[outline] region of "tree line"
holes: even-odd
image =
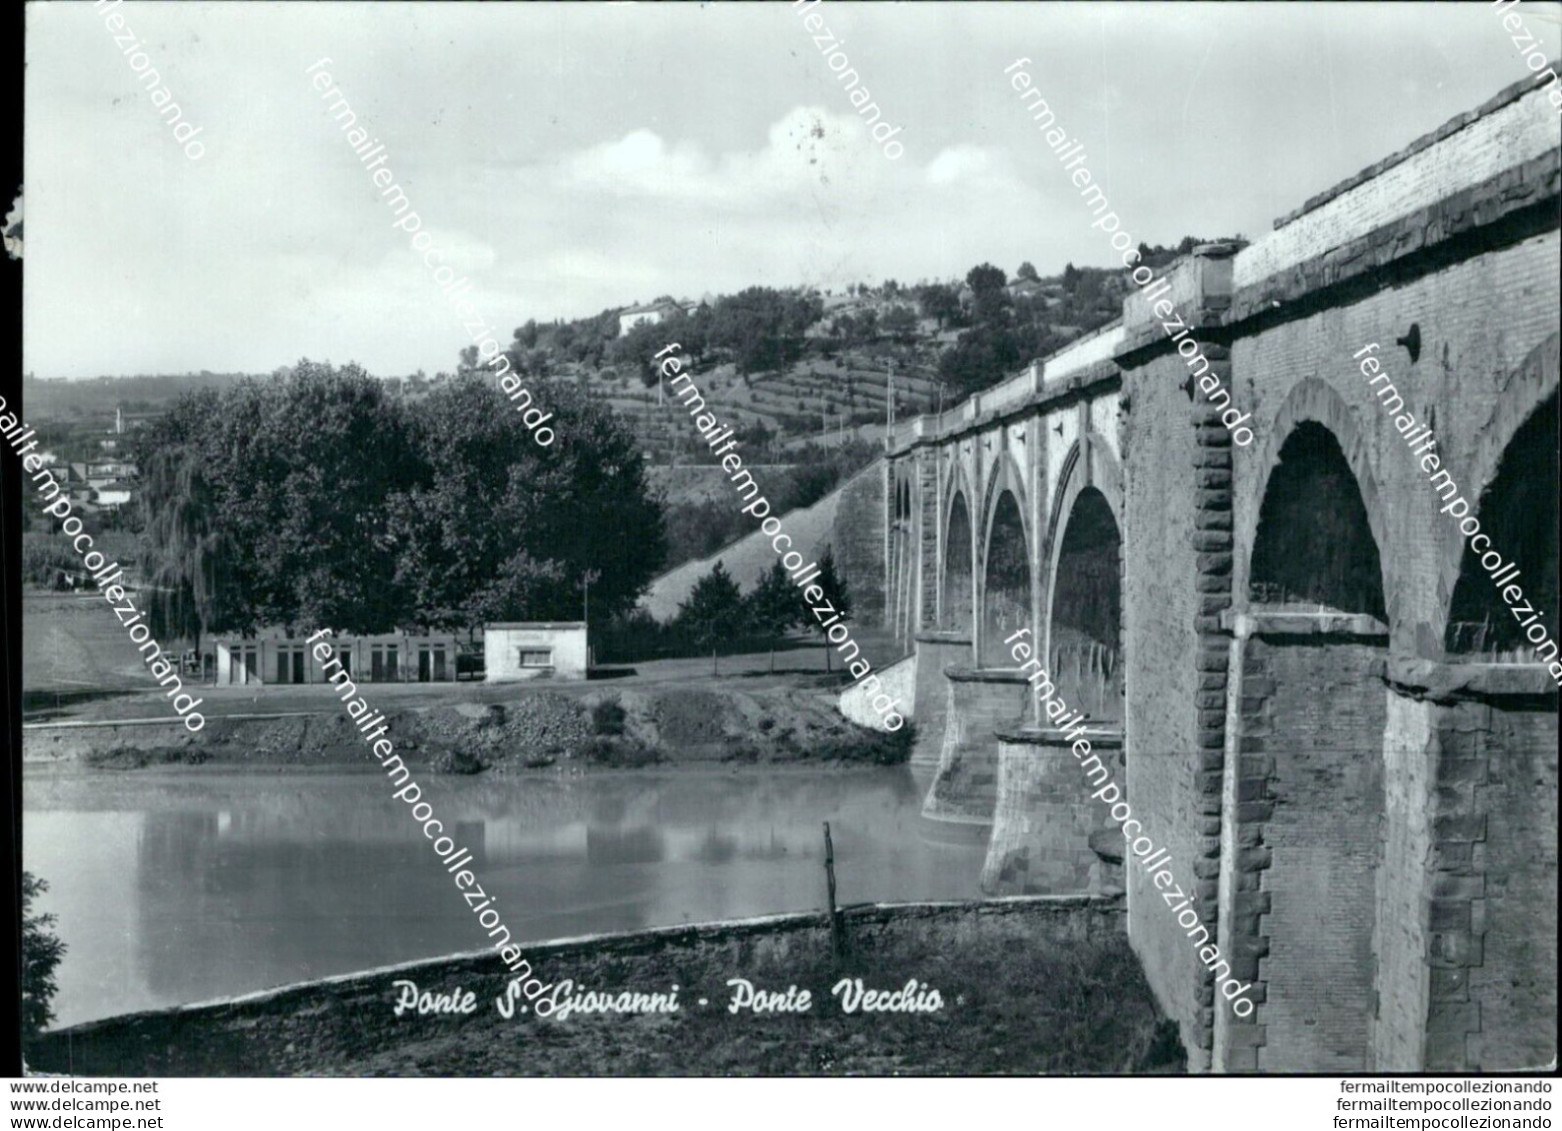
[[[775,670],[775,647],[797,629],[822,630],[801,590],[778,560],[745,595],[720,560],[709,572],[697,580],[671,620],[661,625],[641,609],[606,626],[602,642],[603,656],[616,662],[666,655],[710,654],[713,674],[719,674],[719,653],[761,642],[769,647],[771,672]],[[851,619],[853,603],[847,582],[840,576],[831,548],[827,545],[817,557],[818,576],[812,579],[844,625]],[[825,667],[830,670],[830,649],[826,642]]]
[[[502,393],[482,376],[464,375],[409,405],[353,364],[337,368],[304,360],[283,377],[245,380],[183,396],[137,436],[136,455],[142,469],[143,551],[153,633],[197,642],[204,633],[330,627],[344,633],[375,634],[412,626],[455,633],[497,620],[579,619],[589,570],[593,610],[608,616],[628,610],[663,563],[666,547],[661,509],[648,490],[644,461],[629,432],[610,411],[559,382],[535,389],[561,442],[546,448],[534,444]]]
[[[970,292],[968,301],[961,301],[961,288],[946,284],[927,284],[913,290],[923,317],[938,319],[941,328],[963,328],[955,343],[939,357],[939,378],[956,400],[994,385],[1034,359],[1052,355],[1078,336],[1104,326],[1120,315],[1122,296],[1132,289],[1127,268],[1077,268],[1069,262],[1060,277],[1043,281],[1032,264],[1024,261],[1017,270],[1014,282],[1054,282],[1053,295],[1013,293],[1005,271],[987,262],[969,270],[964,283]],[[1158,270],[1188,254],[1199,244],[1213,241],[1189,235],[1172,247],[1139,245],[1137,263]],[[1239,236],[1230,242],[1244,243]]]

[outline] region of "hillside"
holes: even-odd
[[[837,447],[845,438],[880,439],[886,415],[886,362],[867,350],[845,348],[833,357],[806,356],[787,368],[741,375],[733,362],[717,362],[695,371],[693,378],[707,404],[723,423],[735,426],[751,458],[763,459],[809,442]],[[654,464],[716,463],[715,458],[693,428],[676,395],[645,385],[636,377],[611,369],[574,373],[573,378],[592,397],[626,419],[649,460]],[[925,363],[913,369],[896,358],[895,393],[897,419],[935,410],[940,403],[937,375]]]
[[[1065,268],[1057,275],[1041,278],[1028,262],[1012,277],[989,263],[972,268],[962,280],[849,286],[844,293],[758,287],[695,302],[662,296],[648,305],[613,309],[575,321],[519,325],[505,354],[513,370],[527,377],[573,381],[628,420],[652,463],[708,462],[713,458],[676,409],[659,396],[659,359],[674,342],[713,411],[746,441],[751,458],[771,458],[816,437],[822,445],[879,437],[886,418],[889,371],[895,372],[895,417],[904,418],[952,404],[1111,321],[1132,285],[1125,268]],[[1140,246],[1141,261],[1154,268],[1173,261],[1201,240],[1189,236],[1174,248]],[[462,353],[463,369],[479,366],[475,346]]]
[[[685,562],[657,577],[639,603],[656,621],[665,622],[671,620],[698,580],[710,572],[719,560],[741,590],[750,591],[777,560],[771,539],[756,527],[708,557]],[[815,560],[829,544],[839,552],[846,548],[837,546],[837,521],[843,497],[852,486],[867,477],[883,474],[882,465],[876,462],[864,468],[838,488],[810,506],[793,510],[783,516],[784,530],[792,538],[792,545],[806,560]],[[850,581],[851,566],[843,560],[842,572]],[[762,486],[768,489],[768,483],[761,479]]]

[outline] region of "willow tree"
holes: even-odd
[[[220,614],[221,580],[228,539],[213,521],[213,496],[193,451],[178,447],[153,454],[143,476],[146,517],[143,539],[147,614],[152,633],[160,639],[189,639],[198,651],[202,634],[218,624]]]
[[[305,359],[276,379],[243,379],[213,395],[182,398],[138,438],[137,450],[145,475],[144,573],[155,598],[160,632],[187,637],[213,632],[250,634],[271,626],[295,630],[327,626],[359,636],[389,631],[405,618],[394,580],[395,565],[381,546],[388,498],[423,475],[417,454],[408,444],[404,410],[385,394],[382,384],[353,365],[337,368]]]

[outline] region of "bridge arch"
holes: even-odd
[[[1449,604],[1443,642],[1447,655],[1487,662],[1548,663],[1557,660],[1558,606],[1558,396],[1555,390],[1512,435],[1493,477],[1481,493],[1475,515],[1481,527],[1472,540],[1460,539],[1460,567]],[[1521,602],[1540,614],[1526,629],[1503,597],[1494,576],[1513,577],[1522,591]],[[1480,553],[1471,545],[1485,536]],[[1537,654],[1534,647],[1542,642],[1543,651]]]
[[[940,626],[942,630],[965,633],[968,641],[974,629],[973,620],[974,597],[973,566],[974,557],[973,530],[966,488],[962,483],[953,490],[943,528],[945,532],[940,583]]]
[[[1092,431],[1071,446],[1061,466],[1042,550],[1046,568],[1042,604],[1048,669],[1066,704],[1096,719],[1121,723],[1124,718],[1121,641],[1123,492],[1121,467],[1105,439]]]
[[[1387,822],[1383,752],[1390,702],[1381,679],[1388,643],[1376,489],[1349,412],[1330,388],[1318,381],[1288,399],[1272,432],[1248,563],[1249,613],[1238,633],[1236,686],[1229,690],[1239,707],[1239,805],[1228,805],[1224,820],[1244,849],[1247,882],[1257,881],[1257,894],[1227,893],[1221,916],[1233,982],[1216,966],[1219,996],[1235,1000],[1243,983],[1263,987],[1255,1006],[1238,1015],[1266,1032],[1255,1067],[1264,1070],[1365,1070],[1373,1067],[1373,1010],[1361,1008],[1378,992],[1379,917],[1384,895],[1378,890]]]
[[[1558,390],[1562,367],[1562,334],[1553,333],[1529,353],[1503,385],[1502,395],[1496,398],[1492,412],[1480,431],[1475,455],[1470,466],[1471,486],[1478,485],[1483,492],[1496,476],[1499,464],[1510,448],[1515,434]]]
[[[1339,451],[1365,513],[1366,528],[1376,549],[1391,543],[1370,454],[1372,445],[1357,424],[1355,414],[1331,384],[1311,376],[1295,385],[1266,431],[1267,438],[1257,467],[1257,481],[1265,486],[1258,498],[1268,500],[1284,449],[1302,425],[1310,423],[1326,431]],[[1257,549],[1262,507],[1253,509],[1242,518],[1236,545]],[[1390,597],[1398,588],[1392,575],[1393,560],[1384,561],[1379,555],[1379,590]],[[1253,604],[1277,604],[1252,595],[1252,558],[1236,581],[1246,583]]]
[[[1482,439],[1471,466],[1470,493],[1480,527],[1490,541],[1478,554],[1465,537],[1452,538],[1446,576],[1454,577],[1443,635],[1444,652],[1451,657],[1476,657],[1489,662],[1552,662],[1558,658],[1549,648],[1538,658],[1492,577],[1510,575],[1509,563],[1521,568],[1524,601],[1542,614],[1539,620],[1553,641],[1561,630],[1558,585],[1558,434],[1559,336],[1555,333],[1533,351],[1516,370],[1480,434]]]
[[[981,617],[977,639],[978,667],[1011,668],[1016,665],[1003,640],[1021,627],[1032,628],[1033,610],[1029,512],[1022,478],[1011,456],[1002,453],[988,479],[983,518],[977,602]]]

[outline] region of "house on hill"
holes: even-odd
[[[659,301],[648,305],[630,307],[619,313],[619,336],[622,337],[635,327],[642,324],[658,324],[674,314],[689,309],[691,303],[680,304],[667,301]],[[696,309],[698,304],[692,304]]]
[[[127,481],[113,480],[92,487],[90,499],[96,507],[106,510],[117,510],[129,504],[134,496],[134,485]]]
[[[86,463],[85,468],[85,475],[90,486],[99,487],[120,479],[134,479],[138,473],[135,463],[122,460],[106,460],[99,462]]]

